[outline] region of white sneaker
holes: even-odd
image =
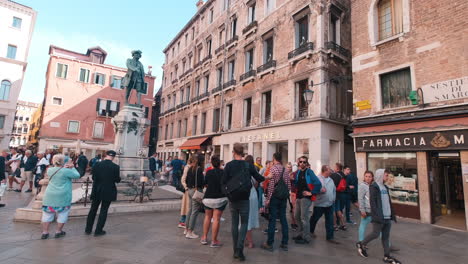
[[[189,232],[186,236],[187,239],[195,239],[199,238],[199,236],[192,232],[190,234]]]
[[[184,229],[184,230],[183,234],[186,235],[187,235],[187,229]]]

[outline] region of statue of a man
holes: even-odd
[[[129,98],[131,94],[132,89],[136,90],[137,95],[138,105],[141,105],[141,93],[143,93],[145,88],[145,84],[144,79],[145,75],[144,68],[142,64],[139,60],[141,57],[142,52],[139,50],[135,50],[131,52],[133,59],[127,59],[126,65],[128,70],[122,82],[122,86],[126,89],[126,103],[129,103]]]

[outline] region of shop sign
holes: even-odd
[[[468,98],[468,76],[459,78],[435,83],[422,86],[421,88],[423,92],[424,103],[430,103],[442,101],[460,99],[464,98]]]
[[[389,135],[369,137],[356,137],[355,140],[356,151],[359,152],[386,151],[416,151],[437,150],[441,151],[446,150],[457,150],[468,149],[468,130],[455,130],[451,131],[445,131],[421,133],[407,134]]]
[[[371,108],[371,104],[369,100],[364,100],[362,101],[356,102],[355,105],[357,111],[362,110],[369,109]]]
[[[280,133],[278,132],[268,132],[264,133],[261,133],[244,136],[242,136],[240,137],[240,141],[241,143],[246,142],[256,142],[263,141],[276,140],[281,139]]]

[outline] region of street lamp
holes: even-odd
[[[307,103],[308,106],[311,102],[313,98],[314,91],[310,89],[305,89],[303,93],[304,98]],[[310,86],[311,87],[315,86],[314,85],[313,81],[311,81]]]

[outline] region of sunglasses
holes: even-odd
[[[299,161],[299,164],[307,164],[307,161]]]

